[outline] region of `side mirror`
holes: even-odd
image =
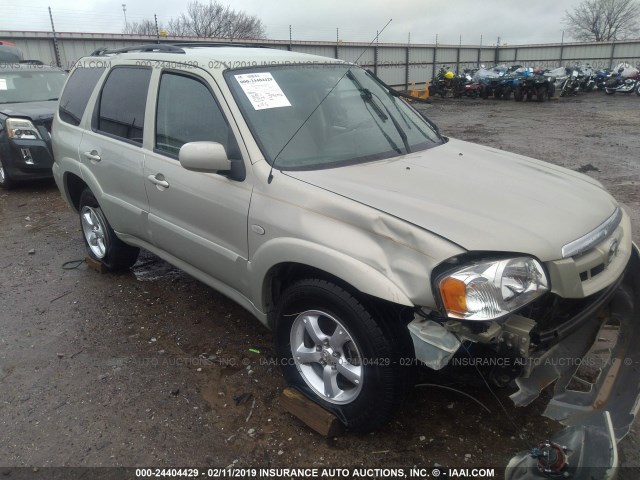
[[[191,142],[185,144],[180,148],[178,157],[182,167],[188,170],[213,173],[224,171],[229,171],[231,168],[231,162],[228,158],[225,149],[220,143],[202,141],[200,142]]]

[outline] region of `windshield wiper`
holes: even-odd
[[[388,85],[384,82],[373,72],[369,68],[365,71],[368,75],[380,85],[387,90],[395,104],[397,97],[406,97],[411,98],[411,97],[396,90]],[[426,116],[423,111],[414,108],[414,111],[418,113],[429,125],[433,130],[437,137],[444,143],[446,138],[442,136],[437,125]],[[422,130],[419,126],[412,121],[416,127],[423,135],[428,136]],[[405,117],[404,113],[402,117]],[[399,112],[401,110],[398,108]]]
[[[395,117],[388,108],[377,95],[373,94],[376,98],[384,108],[401,138],[405,147],[406,153],[411,153],[410,147],[408,143],[408,138],[405,132]]]
[[[402,140],[407,154],[411,152],[408,142],[408,139],[406,134],[396,119],[379,97],[363,86],[351,71],[349,70],[346,75],[354,84],[364,100],[371,105],[373,109],[383,122],[390,119]],[[374,99],[374,96],[382,106],[386,112],[386,115]]]
[[[362,99],[370,104],[376,113],[382,121],[386,121],[388,118],[380,108],[373,100],[373,96],[370,90],[366,89],[356,78],[350,70],[346,73],[346,77],[350,79],[354,84],[361,95]]]

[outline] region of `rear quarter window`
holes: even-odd
[[[77,68],[72,73],[63,92],[59,105],[59,115],[61,120],[72,125],[78,126],[86,109],[90,97],[99,79],[104,72],[104,68]]]

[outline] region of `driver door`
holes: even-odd
[[[239,280],[245,276],[248,251],[247,226],[251,189],[249,182],[233,180],[221,174],[190,171],[183,168],[178,159],[179,148],[187,142],[206,141],[217,142],[223,145],[229,159],[243,161],[237,142],[227,119],[231,115],[221,108],[214,93],[215,86],[196,74],[167,70],[160,73],[155,116],[154,152],[147,152],[144,169],[145,186],[150,206],[148,221],[154,245],[238,291],[246,292],[246,286]]]

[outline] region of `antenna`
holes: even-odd
[[[272,174],[274,165],[278,157],[308,121],[315,112],[323,103],[326,99],[333,91],[344,77],[350,72],[352,66],[350,66],[341,77],[337,81],[329,91],[296,130],[275,156],[271,163],[268,179],[268,185],[274,179]],[[356,64],[370,46],[378,40],[379,36],[387,27],[391,23],[392,19],[389,20],[380,31],[377,31],[375,36],[372,40],[363,50],[353,63]]]

